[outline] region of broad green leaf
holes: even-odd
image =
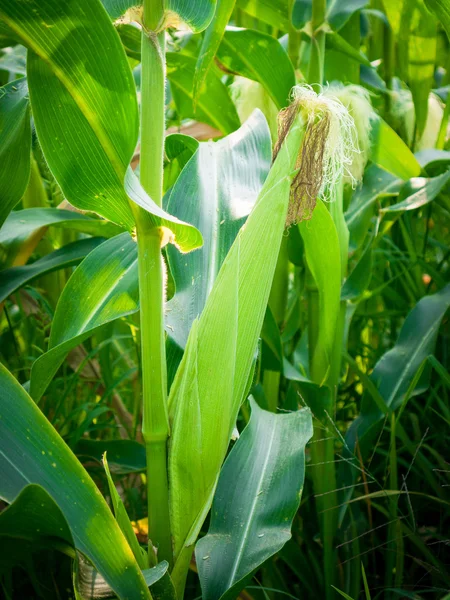
[[[246,389],[264,316],[285,224],[286,213],[290,194],[290,179],[303,135],[299,116],[294,123],[263,186],[255,206],[228,253],[209,296],[199,321],[194,321],[183,358],[170,393],[169,406],[173,424],[169,453],[170,506],[175,559],[183,562],[190,553],[189,548],[194,542],[210,504],[221,464],[224,458],[236,417]]]
[[[169,229],[173,233],[169,240],[182,252],[188,252],[201,246],[203,242],[200,232],[193,226],[180,220],[166,212],[153,201],[144,190],[134,172],[129,168],[127,172],[125,183],[126,190],[131,200],[149,212],[151,221],[155,226]]]
[[[3,225],[0,230],[0,246],[6,246],[12,243],[19,243],[26,239],[31,234],[42,227],[57,226],[76,230],[85,233],[105,237],[112,237],[118,235],[121,231],[120,227],[106,221],[68,210],[53,208],[30,208],[25,210],[15,211],[11,213]]]
[[[432,13],[434,13],[438,20],[443,26],[446,32],[449,39],[450,39],[450,5],[448,0],[424,0],[427,7]]]
[[[100,468],[103,454],[107,451],[108,462],[110,469],[113,474],[121,475],[129,473],[143,472],[146,468],[146,462],[145,447],[141,444],[132,440],[95,440],[83,438],[77,442],[74,451],[80,460],[84,458],[97,460]]]
[[[37,277],[56,270],[76,265],[88,254],[100,244],[104,242],[105,238],[88,238],[73,242],[43,257],[28,265],[13,267],[0,271],[0,303],[13,293]]]
[[[202,233],[204,241],[202,248],[188,255],[182,255],[170,245],[167,249],[171,272],[175,282],[176,294],[167,304],[166,325],[168,333],[180,348],[184,348],[194,319],[201,313],[221,266],[238,232],[254,205],[269,170],[271,161],[271,139],[266,120],[260,111],[255,111],[246,123],[236,132],[217,142],[203,142],[185,168],[173,188],[168,201],[168,210],[182,219],[194,224]],[[186,202],[186,196],[196,201]]]
[[[434,352],[440,324],[450,304],[450,284],[435,294],[423,297],[408,315],[403,325],[396,345],[379,360],[370,376],[371,381],[375,384],[388,409],[395,410],[401,405],[403,398],[420,366],[427,357]],[[382,411],[373,402],[370,398],[370,393],[366,391],[361,406],[361,413],[351,426],[346,435],[347,444],[353,450],[358,439],[362,451],[366,450],[367,444],[364,439],[379,423],[384,416]],[[425,391],[422,385],[417,391]]]
[[[174,185],[180,174],[199,146],[199,142],[194,138],[187,135],[179,134],[171,134],[166,137],[165,142],[164,184],[164,190],[167,191]]]
[[[364,54],[355,48],[340,35],[338,33],[330,31],[332,32],[327,33],[326,40],[326,47],[336,51],[358,62],[367,67],[371,67],[371,63]]]
[[[369,3],[369,0],[329,0],[327,8],[326,19],[333,29],[337,31],[343,27],[355,12],[361,9]]]
[[[8,508],[0,512],[0,542],[4,551],[8,551],[14,542],[23,547],[23,552],[28,553],[32,547],[40,546],[53,547],[72,556],[74,544],[71,532],[63,513],[53,499],[45,489],[39,485],[31,484],[25,486]]]
[[[147,552],[140,546],[132,526],[125,507],[112,479],[107,460],[107,452],[103,456],[103,464],[107,479],[111,502],[116,520],[133,553],[136,561],[142,570],[148,566],[148,561]]]
[[[290,20],[288,12],[288,0],[237,0],[237,6],[253,17],[254,17],[268,24],[275,29],[287,32],[289,30]]]
[[[304,243],[306,261],[318,288],[319,302],[319,320],[320,326],[316,348],[314,352],[315,358],[312,364],[313,368],[311,374],[313,381],[321,385],[327,377],[335,340],[335,333],[340,306],[341,270],[339,241],[335,225],[329,212],[323,202],[318,200],[311,219],[312,220],[300,222],[299,227]]]
[[[95,484],[62,439],[21,386],[5,368],[0,364],[0,469],[2,476],[0,483],[0,497],[11,504],[28,484],[40,484],[57,504],[69,526],[76,548],[86,556],[120,597],[132,600],[150,597],[145,581],[128,545],[103,498]]]
[[[165,8],[168,13],[174,13],[195,32],[201,32],[207,27],[213,18],[216,4],[216,0],[165,0]],[[129,0],[100,0],[111,18],[115,20],[122,16],[129,9],[143,4],[143,1]],[[173,18],[169,18],[169,22],[176,25]]]
[[[0,226],[3,224],[9,213],[20,200],[27,186],[30,173],[31,139],[31,132],[29,102],[27,82],[24,78],[11,82],[0,89],[0,177]]]
[[[181,19],[195,32],[203,31],[209,24],[213,18],[216,7],[216,0],[166,0],[166,7],[168,11],[172,11],[180,16]]]
[[[311,412],[306,408],[292,413],[278,415],[262,410],[253,399],[251,403],[252,411],[250,421],[231,451],[221,471],[213,503],[209,531],[196,545],[196,558],[204,600],[234,599],[243,588],[249,577],[264,561],[281,549],[291,536],[290,528],[300,503],[305,473],[305,446],[313,433]]]
[[[227,29],[217,52],[217,57],[221,64],[228,70],[261,83],[276,105],[279,110],[287,106],[292,88],[295,84],[295,75],[293,66],[286,52],[277,39],[258,31],[247,29],[237,30]]]
[[[0,1],[0,16],[21,39],[23,44],[29,48],[27,70],[32,110],[37,133],[44,154],[50,168],[67,199],[78,208],[94,211],[128,229],[133,228],[133,219],[127,197],[123,188],[125,173],[135,148],[138,132],[138,111],[133,77],[120,40],[99,0],[69,0],[61,4],[60,0],[34,0],[23,2]]]
[[[409,180],[399,192],[398,202],[393,205],[387,206],[382,209],[383,212],[400,212],[413,210],[426,205],[435,199],[448,183],[450,179],[450,171],[439,176],[431,178],[413,178]]]
[[[37,401],[41,397],[70,350],[90,336],[97,327],[116,319],[136,312],[139,307],[139,295],[137,269],[137,245],[126,232],[103,243],[87,256],[74,272],[65,287],[59,299],[52,325],[48,351],[35,361],[32,368],[30,389],[32,397]]]
[[[236,0],[217,0],[217,7],[213,18],[205,32],[197,61],[194,82],[193,101],[194,107],[207,74],[212,65],[217,51],[234,8]]]
[[[206,75],[203,87],[199,94],[195,110],[193,104],[194,79],[196,70],[196,58],[178,53],[167,52],[167,76],[169,80],[173,97],[181,118],[195,118],[220,130],[223,134],[227,134],[239,128],[240,122],[234,105],[225,86],[215,72],[211,70]]]
[[[399,178],[406,180],[412,177],[416,177],[420,175],[421,169],[420,165],[415,157],[403,140],[382,119],[378,117],[372,120],[370,157],[373,163]]]
[[[362,186],[354,193],[349,207],[345,215],[346,220],[350,235],[350,250],[354,251],[362,246],[367,235],[370,226],[370,222],[374,212],[374,206],[379,196],[397,194],[403,182],[391,174],[375,165],[371,165],[365,172]]]

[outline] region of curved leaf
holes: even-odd
[[[123,183],[126,170],[135,148],[138,132],[138,111],[133,77],[120,40],[99,0],[68,0],[62,4],[59,0],[32,0],[25,2],[0,1],[0,15],[29,49],[27,70],[33,116],[40,143],[49,166],[68,200],[81,209],[94,211],[130,230],[134,223]]]
[[[290,528],[300,503],[305,473],[305,445],[313,435],[312,419],[309,408],[287,414],[278,415],[262,410],[253,399],[251,405],[252,409],[250,421],[231,451],[221,471],[212,507],[211,523],[207,535],[196,544],[196,558],[204,600],[232,599],[237,597],[251,574],[267,559],[278,551],[291,537]]]
[[[450,6],[448,0],[424,0],[427,7],[436,16],[439,21],[443,26],[446,32],[449,39],[450,39]]]
[[[271,159],[271,141],[267,123],[261,111],[255,111],[245,124],[236,132],[215,143],[209,142],[202,143],[181,174],[172,190],[168,202],[168,209],[179,217],[196,225],[203,235],[204,243],[202,248],[188,255],[180,255],[173,246],[167,249],[171,272],[175,282],[176,294],[167,304],[166,326],[170,336],[180,348],[184,348],[194,319],[200,315],[221,265],[239,230],[252,208],[269,170]],[[186,197],[195,198],[195,202],[186,202]]]
[[[77,442],[74,452],[80,458],[89,458],[98,462],[100,468],[103,454],[107,451],[108,462],[111,472],[118,475],[145,471],[146,467],[146,462],[145,447],[141,444],[132,440],[95,440],[83,438]]]
[[[13,243],[20,243],[35,231],[42,227],[55,226],[59,226],[71,229],[85,233],[105,237],[112,237],[118,235],[122,230],[116,225],[105,220],[95,218],[69,210],[53,208],[30,208],[18,211],[15,211],[10,214],[0,230],[0,246],[6,246]]]
[[[445,173],[436,177],[430,178],[411,178],[400,191],[399,196],[400,201],[393,205],[382,208],[382,212],[400,212],[413,210],[426,205],[435,199],[446,186],[450,179],[450,170]]]
[[[385,121],[378,117],[372,120],[371,129],[371,142],[370,159],[377,165],[392,174],[402,179],[406,180],[412,177],[416,177],[420,175],[421,169],[420,165],[414,155],[405,143]]]
[[[217,57],[227,70],[259,82],[266,90],[278,108],[282,110],[288,103],[291,90],[295,83],[295,75],[293,66],[285,50],[278,40],[267,34],[254,30],[248,29],[236,30],[228,29],[225,33],[217,53]]]
[[[168,52],[166,56],[167,60],[167,76],[169,80],[173,97],[181,118],[191,117],[217,128],[225,135],[239,128],[240,122],[234,105],[225,86],[215,72],[210,70],[207,74],[203,87],[199,94],[195,110],[193,104],[193,92],[196,67],[196,58],[178,53]]]
[[[31,135],[30,114],[27,82],[25,78],[11,82],[0,89],[0,162],[1,166],[0,173],[0,227],[4,222],[7,216],[21,198],[27,186],[30,173]]]
[[[88,238],[73,242],[43,257],[28,265],[13,267],[0,271],[0,302],[2,302],[10,295],[37,277],[56,270],[76,265],[88,254],[100,244],[104,242],[105,238]]]
[[[42,395],[70,350],[90,336],[97,327],[113,320],[136,312],[139,307],[139,294],[137,268],[137,245],[126,232],[105,242],[88,255],[74,272],[65,287],[59,299],[51,329],[48,351],[34,362],[31,374],[31,396],[37,401]]]
[[[275,29],[285,31],[289,31],[290,21],[288,13],[288,0],[237,0],[237,6],[248,14],[268,24]]]
[[[208,72],[211,66],[224,34],[225,30],[234,8],[236,0],[218,0],[216,10],[213,19],[206,30],[203,39],[199,54],[197,59],[196,70],[194,81],[193,102],[195,107],[198,96]]]
[[[214,15],[216,0],[166,0],[165,5],[166,10],[174,13],[195,32],[202,32],[209,24]],[[100,0],[111,18],[115,20],[122,16],[128,9],[143,3],[135,0]]]
[[[68,523],[75,545],[92,563],[119,596],[124,599],[136,600],[150,597],[145,581],[129,547],[113,516],[97,487],[71,451],[21,386],[4,367],[0,364],[0,470],[2,474],[0,481],[0,496],[9,503],[14,501],[26,485],[35,483],[42,486],[58,505]]]
[[[166,212],[153,201],[144,190],[139,180],[130,168],[127,172],[125,186],[129,197],[137,204],[149,212],[152,223],[156,226],[168,228],[173,234],[170,241],[174,244],[183,252],[188,252],[201,246],[203,242],[202,235],[194,226],[184,222]]]

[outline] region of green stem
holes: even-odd
[[[142,364],[143,416],[142,432],[146,447],[149,540],[158,548],[158,561],[167,560],[171,566],[173,561],[168,499],[167,454],[167,443],[169,432],[167,401],[167,371],[165,351],[164,312],[164,267],[161,255],[161,231],[152,225],[144,211],[136,211],[136,221],[140,294],[141,357]],[[164,0],[144,0],[142,45],[141,122],[141,145],[140,178],[142,185],[155,203],[161,206],[162,194],[165,115],[165,47],[164,32],[157,33],[164,14]],[[153,549],[149,543],[149,560],[152,561]]]
[[[321,85],[323,83],[324,73],[325,43],[325,38],[326,34],[323,30],[319,30],[326,20],[326,0],[313,0],[312,7],[312,18],[311,23],[312,27],[311,50],[308,78],[310,84],[317,84]]]
[[[450,112],[450,99],[448,96],[445,106],[436,144],[436,149],[442,150],[444,149]]]

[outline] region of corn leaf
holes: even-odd
[[[351,202],[345,215],[345,219],[349,230],[350,236],[349,245],[351,250],[353,251],[361,247],[368,233],[370,225],[371,219],[374,213],[374,205],[379,197],[385,195],[393,195],[397,194],[402,184],[402,180],[375,165],[371,165],[365,172],[362,186],[353,194]]]
[[[109,467],[112,473],[118,475],[141,472],[145,471],[146,465],[145,446],[135,441],[126,439],[116,440],[95,440],[83,438],[77,442],[74,451],[78,458],[87,458],[98,462],[98,468],[101,469],[102,458],[104,453],[107,453]]]
[[[283,109],[289,102],[290,92],[295,83],[295,75],[293,66],[285,50],[278,40],[259,31],[248,29],[237,30],[229,29],[225,33],[217,54],[218,59],[225,69],[258,82],[263,86],[278,108]]]
[[[288,10],[288,0],[237,0],[237,6],[251,16],[261,20],[275,29],[286,31],[289,29],[290,21]]]
[[[371,140],[371,152],[370,157],[373,163],[399,178],[406,180],[412,177],[416,177],[420,175],[421,169],[420,165],[413,154],[405,143],[383,119],[377,118],[372,121]]]
[[[214,16],[216,0],[166,0],[165,5],[166,11],[174,13],[195,32],[201,32],[208,26]],[[122,16],[129,9],[143,4],[134,0],[100,0],[111,18],[115,20]]]
[[[213,62],[227,25],[233,11],[236,0],[218,0],[216,10],[213,18],[205,32],[199,54],[197,60],[194,82],[193,101],[195,107],[195,105],[206,76]]]
[[[254,205],[270,167],[271,157],[271,139],[266,121],[261,111],[256,111],[238,131],[215,143],[203,142],[180,176],[172,190],[168,202],[168,210],[180,218],[194,224],[202,233],[204,241],[202,248],[188,255],[182,255],[172,246],[168,247],[168,256],[171,272],[175,282],[176,293],[168,303],[166,320],[168,333],[181,349],[185,347],[193,319],[200,315],[222,264],[238,232]],[[195,198],[196,202],[186,202],[186,195]]]
[[[0,88],[0,162],[2,166],[0,172],[0,227],[1,227],[9,213],[20,200],[27,186],[30,173],[31,136],[30,113],[27,82],[25,78],[12,82]]]
[[[174,101],[181,118],[195,118],[220,130],[223,134],[227,134],[239,128],[240,122],[234,105],[225,86],[215,72],[211,70],[206,75],[202,89],[199,94],[195,108],[193,103],[194,83],[196,68],[196,61],[193,57],[177,53],[167,52],[167,76],[169,80]]]
[[[263,321],[284,228],[290,192],[290,179],[303,135],[299,116],[290,131],[260,193],[258,200],[245,225],[240,231],[221,268],[199,320],[194,321],[183,358],[170,393],[169,406],[173,426],[169,450],[170,510],[175,560],[186,561],[210,504],[220,469],[241,402],[246,391],[258,338]]]
[[[204,600],[235,599],[253,572],[267,559],[281,549],[291,536],[290,528],[300,502],[305,474],[305,446],[313,433],[311,413],[307,408],[288,414],[278,415],[262,410],[253,399],[251,403],[252,411],[250,421],[229,455],[221,471],[212,507],[211,523],[207,535],[196,544],[196,558]]]
[[[450,5],[448,0],[424,0],[427,7],[432,13],[434,13],[438,20],[443,26],[446,32],[449,39],[450,39]]]
[[[134,222],[123,185],[126,170],[135,148],[138,132],[138,111],[133,77],[120,40],[99,0],[71,0],[62,4],[57,0],[35,0],[28,2],[14,2],[0,0],[0,15],[29,49],[27,71],[32,110],[38,137],[48,165],[68,200],[80,209],[93,211],[130,230]],[[110,70],[111,62],[116,66]]]
[[[116,520],[133,553],[136,561],[142,570],[148,566],[147,552],[140,546],[132,526],[125,507],[113,481],[109,468],[106,452],[103,456],[103,464],[107,479],[111,502]]]
[[[30,393],[36,401],[41,397],[70,350],[90,336],[97,327],[123,316],[137,312],[139,297],[137,267],[137,245],[126,232],[105,242],[89,254],[71,276],[59,299],[51,329],[48,351],[35,361],[32,368]]]
[[[43,257],[28,265],[13,267],[0,271],[0,302],[3,302],[7,297],[32,281],[38,277],[56,270],[73,266],[78,264],[93,250],[100,244],[104,242],[105,238],[88,238],[73,242]]]
[[[2,474],[0,481],[0,497],[10,504],[28,484],[40,484],[57,504],[69,526],[76,548],[88,557],[119,597],[132,600],[150,597],[145,581],[128,545],[96,485],[65,443],[21,386],[5,368],[0,364],[0,470]]]
[[[413,210],[426,205],[434,200],[446,186],[450,180],[450,170],[445,173],[434,178],[413,178],[408,181],[400,191],[398,201],[396,204],[384,207],[381,211],[385,212],[400,212]]]
[[[16,543],[24,554],[30,552],[30,545],[35,548],[40,546],[53,547],[70,555],[73,555],[74,542],[70,529],[64,516],[57,504],[45,489],[39,485],[31,484],[25,486],[8,508],[2,511],[0,515],[0,541],[4,550],[11,551],[11,546]]]

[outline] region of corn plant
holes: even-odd
[[[142,0],[0,0],[0,306],[0,499],[0,540],[7,550],[0,562],[0,584],[4,597],[162,599],[309,598],[407,597],[421,585],[437,599],[450,582],[442,549],[450,512],[446,490],[448,425],[450,418],[446,312],[450,303],[448,232],[448,71],[450,12],[447,0],[353,0]]]

